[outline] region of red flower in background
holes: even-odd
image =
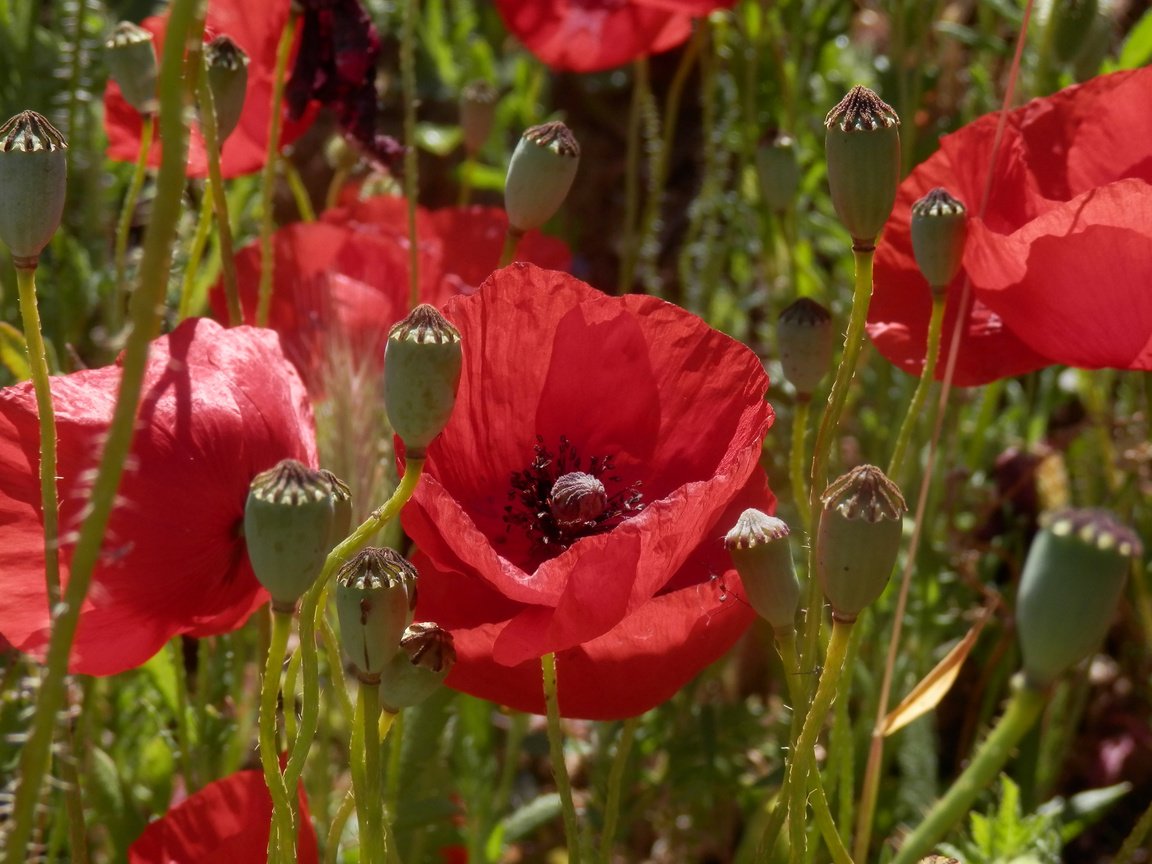
[[[252,574],[241,533],[244,506],[251,477],[286,457],[316,464],[312,413],[303,387],[272,332],[245,328],[226,330],[208,319],[189,320],[152,346],[135,439],[75,641],[69,669],[77,674],[110,675],[141,665],[175,635],[208,636],[238,628],[267,597]],[[47,644],[48,626],[38,468],[39,454],[36,405],[31,385],[26,383],[0,390],[0,570],[5,588],[0,594],[0,632],[19,650],[40,654]],[[52,378],[52,392],[57,414],[62,535],[61,565],[65,582],[77,530],[117,396],[122,370],[114,366]]]
[[[444,311],[463,336],[465,370],[450,425],[430,447],[425,478],[403,514],[404,527],[420,549],[415,561],[422,577],[416,618],[436,621],[453,632],[459,659],[447,682],[458,689],[526,711],[544,712],[539,657],[557,653],[560,711],[567,716],[606,719],[640,714],[665,700],[732,645],[755,616],[734,592],[740,585],[721,540],[743,508],[773,506],[759,462],[762,440],[774,414],[763,398],[769,381],[751,351],[670,303],[644,296],[609,297],[567,275],[520,263],[494,273],[476,294],[451,300]]]
[[[297,366],[313,395],[324,391],[325,361],[338,349],[370,363],[382,362],[382,346],[390,326],[407,314],[409,307],[409,244],[405,199],[384,196],[371,198],[327,211],[318,222],[291,224],[274,234],[274,283],[269,323],[283,338],[286,354]],[[507,221],[503,209],[473,206],[429,211],[419,207],[417,214],[421,302],[439,305],[458,294],[471,292],[497,267]],[[530,231],[519,244],[520,258],[561,270],[570,266],[570,254],[564,242]],[[260,247],[254,244],[237,253],[236,264],[246,321],[254,321],[261,267]],[[225,311],[221,284],[212,293],[213,307],[219,315]]]
[[[128,851],[128,864],[263,864],[267,859],[267,848],[272,811],[272,804],[262,771],[244,770],[209,784],[170,810],[161,818],[149,824]],[[299,789],[300,825],[297,842],[297,861],[301,864],[317,864],[319,857],[316,837],[302,785]]]
[[[972,218],[962,272],[949,295],[958,298],[961,279],[970,277],[976,304],[959,352],[955,382],[972,386],[1057,363],[1087,368],[1152,369],[1152,214],[1152,117],[1144,108],[1152,98],[1152,68],[1108,75],[1031,102],[1009,114],[984,219]],[[944,186],[976,213],[984,192],[998,117],[990,114],[943,138],[938,152],[916,169],[902,184],[876,260],[875,291],[869,315],[869,334],[883,354],[906,370],[920,373],[931,298],[912,256],[909,232],[910,204],[934,186]],[[941,356],[946,356],[956,309],[950,298]]]
[[[270,121],[276,49],[289,12],[289,0],[265,0],[259,3],[238,2],[234,0],[209,0],[204,37],[205,43],[218,35],[229,35],[249,56],[248,79],[244,108],[239,124],[225,142],[220,155],[223,177],[233,177],[258,170],[265,164]],[[109,81],[104,95],[106,132],[109,140],[107,155],[113,160],[134,162],[138,155],[142,125],[141,117],[123,98],[115,82]],[[189,133],[188,176],[201,177],[207,176],[207,160],[203,141],[197,125]],[[291,144],[310,126],[315,114],[314,108],[302,112],[297,120],[290,120],[285,106],[285,119],[281,133],[281,146]],[[154,34],[158,60],[162,54],[166,17],[148,17],[140,25]],[[154,142],[148,163],[154,167],[160,164],[160,144]]]
[[[641,57],[669,50],[686,41],[692,30],[692,18],[704,16],[717,9],[730,7],[735,0],[497,0],[497,8],[508,30],[544,63],[555,70],[581,72],[603,71],[629,63]]]

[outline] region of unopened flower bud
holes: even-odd
[[[589,524],[595,524],[595,520],[604,513],[608,505],[608,497],[603,483],[592,475],[582,472],[570,472],[559,477],[554,483],[548,500],[550,509],[557,523],[563,527],[572,528]]]
[[[105,43],[105,55],[109,73],[119,87],[124,98],[139,114],[147,116],[155,113],[159,109],[156,95],[158,72],[153,33],[131,22],[122,21],[115,27],[111,36]]]
[[[204,49],[205,65],[208,85],[211,91],[216,114],[217,140],[222,144],[238,125],[244,107],[248,77],[249,57],[228,35],[218,35]]]
[[[1017,599],[1016,620],[1022,649],[1025,684],[1039,690],[1053,682],[1063,671],[1088,656],[1102,641],[1114,616],[1132,559],[1143,555],[1139,537],[1107,511],[1091,509],[1065,509],[1041,517],[1041,529],[1032,544],[1025,563]]]
[[[818,578],[836,619],[851,622],[883,592],[897,558],[902,532],[902,517],[907,508],[900,490],[878,467],[863,464],[840,477],[829,486],[821,497],[823,508],[818,530],[816,564]]]
[[[1075,60],[1087,42],[1092,32],[1099,9],[1099,0],[1060,0],[1049,5],[1048,13],[1051,18],[1048,26],[1052,28],[1052,48],[1057,59],[1062,63],[1070,63]]]
[[[835,335],[831,314],[827,308],[810,298],[801,297],[782,311],[777,323],[777,338],[783,372],[786,379],[791,382],[802,399],[809,399],[831,367],[834,349]]]
[[[364,680],[376,681],[397,652],[406,628],[411,621],[416,598],[417,572],[414,566],[393,549],[369,547],[358,553],[337,572],[336,600],[341,646]]]
[[[252,480],[245,508],[244,527],[249,557],[256,577],[272,596],[273,607],[279,611],[292,611],[296,602],[315,581],[331,548],[334,505],[330,484],[323,474],[291,459],[284,459],[273,468],[259,474]]]
[[[725,537],[725,545],[741,578],[750,606],[780,634],[794,629],[796,612],[800,602],[800,586],[796,576],[788,537],[790,533],[788,526],[781,520],[755,509],[747,509],[741,515],[736,524]]]
[[[351,531],[352,524],[352,500],[349,487],[332,472],[326,469],[320,469],[320,472],[328,482],[331,490],[334,512],[329,549],[333,548],[345,539]]]
[[[403,442],[409,458],[422,458],[427,447],[446,425],[454,406],[462,368],[461,333],[431,305],[422,304],[390,329],[385,353],[384,396],[386,410],[392,426]]]
[[[499,94],[495,87],[482,79],[466,85],[461,92],[459,107],[460,124],[462,129],[465,151],[470,158],[475,158],[489,138],[494,124],[496,108]]]
[[[50,240],[60,224],[66,195],[67,145],[62,135],[41,115],[33,111],[23,111],[8,120],[0,129],[0,239],[8,246],[17,267],[34,267],[41,252]]]
[[[421,622],[409,626],[400,642],[401,650],[395,654],[382,676],[380,693],[382,702],[387,710],[394,712],[418,704],[426,699],[440,687],[457,660],[452,633],[431,622]]]
[[[829,187],[836,212],[857,245],[871,246],[882,229],[893,208],[900,172],[900,121],[895,111],[868,88],[856,85],[825,118],[826,134],[825,144]]]
[[[779,134],[761,142],[756,153],[756,165],[760,188],[764,203],[771,211],[780,212],[787,210],[794,202],[800,183],[800,173],[794,138],[785,134]]]
[[[941,295],[960,270],[967,233],[966,207],[946,190],[938,187],[933,189],[913,204],[911,210],[911,239],[916,262],[935,295]]]
[[[566,125],[558,120],[529,128],[523,134],[511,158],[505,185],[505,206],[511,228],[521,233],[540,227],[557,212],[567,195],[575,178],[579,163],[580,149],[576,139]]]

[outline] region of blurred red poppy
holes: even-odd
[[[958,357],[955,383],[972,386],[1057,363],[1088,368],[1152,369],[1152,236],[1152,161],[1146,143],[1152,135],[1152,117],[1141,108],[1152,98],[1152,68],[1099,77],[1011,111],[993,175],[985,218],[973,218],[962,271],[949,295],[956,298],[961,279],[970,277],[976,303]],[[912,257],[909,229],[909,205],[934,186],[944,186],[976,213],[983,197],[998,117],[990,114],[941,140],[940,151],[916,169],[902,184],[876,259],[875,291],[869,315],[869,333],[882,353],[907,371],[920,373],[931,297]],[[945,356],[956,310],[951,300],[941,352]]]
[[[430,448],[426,474],[402,520],[421,553],[414,559],[422,576],[417,618],[436,621],[453,632],[459,659],[447,682],[458,689],[526,711],[543,712],[539,657],[557,653],[560,710],[565,716],[605,719],[636,715],[664,701],[735,642],[753,618],[721,540],[744,507],[772,508],[774,502],[759,464],[762,439],[774,416],[764,397],[769,382],[755,354],[674,305],[646,296],[609,297],[565,274],[517,264],[494,273],[475,295],[451,299],[444,312],[463,334],[464,376],[451,422]]]
[[[143,664],[174,635],[208,636],[239,627],[268,597],[251,573],[241,532],[244,506],[251,477],[286,457],[316,465],[313,421],[306,393],[273,332],[244,327],[227,331],[208,319],[193,319],[154,343],[149,361],[135,441],[77,633],[70,666],[73,673],[111,675]],[[26,383],[0,390],[0,570],[4,575],[4,591],[0,593],[0,631],[18,649],[39,655],[47,644],[48,624],[38,469],[37,413],[32,387]],[[109,426],[121,377],[119,365],[52,378],[52,392],[57,414],[62,538],[61,565],[65,578],[102,442]]]
[[[343,352],[378,369],[383,356],[382,345],[390,326],[407,314],[409,306],[409,256],[407,206],[402,198],[383,196],[355,202],[326,212],[318,222],[291,224],[274,234],[274,287],[268,323],[282,336],[286,354],[297,366],[314,396],[324,392],[323,381],[335,352]],[[507,222],[503,209],[473,206],[429,211],[418,207],[417,224],[421,301],[438,305],[458,294],[471,293],[497,267]],[[261,268],[260,248],[254,244],[237,253],[236,266],[246,321],[254,321]],[[566,269],[571,261],[566,243],[531,231],[519,245],[519,257],[553,268]],[[212,303],[217,315],[224,315],[222,285],[213,288]]]
[[[267,847],[272,811],[272,803],[262,772],[245,769],[208,785],[168,811],[163,817],[149,824],[128,850],[128,864],[263,864],[267,859]],[[319,857],[315,830],[312,825],[302,785],[299,789],[300,825],[297,843],[297,861],[301,864],[317,864]]]
[[[641,57],[669,50],[686,41],[692,30],[692,18],[705,16],[713,10],[732,7],[734,0],[497,0],[497,7],[508,30],[545,64],[555,70],[587,73],[606,70],[626,64]]]
[[[248,3],[235,0],[209,0],[204,36],[205,43],[219,35],[229,35],[249,57],[248,78],[244,108],[239,124],[225,142],[221,154],[222,174],[227,178],[257,171],[265,164],[266,158],[277,45],[289,13],[290,0],[269,0],[259,3]],[[109,80],[104,96],[106,132],[109,140],[107,155],[112,160],[134,162],[138,155],[142,125],[140,115],[124,100],[116,83]],[[207,176],[206,154],[198,126],[193,126],[190,133],[187,175],[194,177]],[[289,119],[286,107],[281,135],[281,146],[291,144],[312,124],[316,111],[314,106],[302,112],[296,120]],[[162,54],[166,17],[147,17],[140,25],[154,34],[157,58]],[[160,144],[154,142],[149,165],[159,166]]]

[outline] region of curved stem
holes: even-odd
[[[616,833],[619,816],[621,793],[628,760],[639,722],[639,717],[631,717],[625,721],[619,737],[609,774],[607,800],[605,805],[604,820],[600,849],[600,861],[604,864],[611,864],[613,841]]]
[[[963,772],[953,783],[943,798],[939,799],[922,821],[904,841],[891,864],[911,864],[927,854],[940,839],[967,814],[979,794],[986,789],[1006,763],[1013,749],[1039,718],[1047,699],[1046,693],[1018,684],[1003,715]]]
[[[286,156],[281,155],[280,160],[282,170],[287,181],[301,220],[305,222],[312,222],[316,220],[316,214],[310,198],[308,190],[300,173],[293,161]]]
[[[200,203],[200,211],[196,229],[189,250],[182,282],[178,310],[178,321],[182,321],[193,314],[192,302],[201,259],[209,238],[212,222],[213,207],[208,197],[212,194],[207,188]]]
[[[809,508],[807,481],[805,470],[806,454],[805,442],[810,412],[811,399],[810,394],[797,394],[797,399],[792,426],[789,467],[789,474],[794,502],[800,517],[805,532],[811,532],[811,512]]]
[[[541,657],[543,685],[547,714],[547,728],[552,769],[561,801],[567,843],[568,863],[581,864],[581,840],[570,780],[565,762],[563,748],[563,734],[560,722],[555,655],[549,652]]]
[[[931,314],[927,333],[926,354],[923,370],[907,412],[902,422],[886,474],[891,478],[896,478],[902,466],[903,460],[914,427],[919,419],[930,387],[933,379],[939,352],[944,310],[944,295],[934,291]]]
[[[407,207],[409,250],[409,308],[414,308],[420,303],[419,257],[419,246],[417,230],[418,154],[416,147],[416,106],[418,98],[415,65],[416,22],[418,14],[418,0],[405,0],[400,53],[402,88],[404,95],[404,132],[405,136],[404,165],[404,184]]]
[[[324,857],[324,864],[338,864],[340,840],[348,820],[356,806],[356,802],[354,790],[350,788],[338,807],[333,817],[328,834]]]
[[[156,120],[153,114],[141,115],[142,127],[138,155],[118,220],[114,249],[115,282],[112,292],[112,304],[107,316],[109,338],[114,339],[121,328],[123,321],[123,298],[128,289],[125,283],[127,246],[132,220],[146,176],[148,159],[153,139]]]
[[[281,671],[292,623],[292,614],[271,608],[271,635],[262,682],[259,718],[259,751],[265,778],[273,803],[273,811],[268,850],[270,864],[275,861],[285,864],[295,860],[293,848],[294,838],[291,828],[289,788],[280,769],[276,719],[278,697],[280,693]]]
[[[117,488],[129,453],[151,340],[157,333],[171,259],[172,241],[180,214],[187,142],[183,116],[184,95],[182,83],[184,46],[191,33],[198,40],[203,18],[198,19],[196,0],[173,0],[159,80],[161,133],[165,142],[151,221],[145,239],[138,283],[132,305],[133,329],[122,357],[120,388],[88,506],[72,558],[69,581],[53,625],[46,658],[46,670],[38,695],[31,728],[19,758],[19,781],[10,817],[11,829],[6,838],[5,864],[23,864],[32,832],[35,810],[47,769],[57,714],[63,704],[69,655],[115,501]]]
[[[61,597],[61,589],[58,548],[59,522],[59,507],[56,481],[57,463],[57,444],[54,407],[52,402],[50,376],[38,309],[35,282],[36,267],[16,266],[20,307],[37,409],[40,438],[40,456],[39,465],[44,541],[45,574],[49,617],[53,615]]]

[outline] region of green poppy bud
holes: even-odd
[[[1060,0],[1048,6],[1051,19],[1048,26],[1052,28],[1052,48],[1057,59],[1062,63],[1070,63],[1076,59],[1090,37],[1099,9],[1099,0]]]
[[[244,527],[249,557],[256,577],[272,596],[273,607],[280,611],[292,611],[297,601],[315,581],[331,548],[334,505],[330,484],[323,474],[291,459],[284,459],[273,468],[259,474],[252,480],[245,508]]]
[[[863,464],[837,479],[826,490],[821,498],[823,509],[819,524],[816,560],[817,574],[824,593],[832,607],[834,619],[851,622],[883,592],[897,558],[902,532],[902,516],[908,510],[899,488],[877,467]]]
[[[329,548],[334,548],[349,535],[352,525],[352,500],[349,487],[332,472],[326,468],[319,471],[328,482],[331,489],[334,512],[332,527],[332,533]]]
[[[831,314],[826,307],[809,298],[801,297],[782,311],[777,323],[777,337],[782,367],[785,378],[792,383],[801,399],[808,400],[831,367],[835,343],[835,334]]]
[[[1143,555],[1139,537],[1108,511],[1089,509],[1066,509],[1043,515],[1040,530],[1033,542],[1024,565],[1016,606],[1016,618],[1023,658],[1023,668],[1026,684],[1035,689],[1044,689],[1068,668],[1087,657],[1102,641],[1114,616],[1132,559]]]
[[[795,200],[800,184],[800,173],[794,138],[785,134],[778,134],[774,137],[765,139],[759,145],[756,154],[756,167],[763,201],[770,211],[779,212],[787,210]]]
[[[938,187],[932,190],[911,206],[911,239],[916,263],[935,294],[940,297],[960,270],[967,233],[966,207],[946,190]]]
[[[835,210],[852,237],[855,245],[871,247],[893,209],[900,172],[900,121],[895,111],[868,88],[856,85],[827,116],[825,145],[829,186]]]
[[[452,633],[431,622],[419,622],[408,627],[400,641],[401,650],[393,656],[381,679],[381,699],[386,709],[394,713],[422,702],[440,687],[456,661],[456,654]]]
[[[109,73],[119,86],[124,99],[141,115],[152,115],[158,110],[157,89],[158,67],[155,51],[153,33],[131,22],[123,21],[115,26],[111,36],[105,43],[105,55]]]
[[[403,442],[410,458],[422,458],[427,447],[446,425],[454,406],[462,368],[461,333],[431,305],[422,304],[390,329],[385,352],[384,396],[387,413],[392,426]]]
[[[8,246],[17,267],[34,268],[41,252],[51,239],[60,224],[66,195],[67,145],[62,135],[41,115],[33,111],[24,111],[7,120],[0,130],[0,239]]]
[[[221,145],[237,126],[242,114],[247,89],[249,57],[228,35],[221,35],[214,38],[204,49],[207,80],[211,92],[216,114],[217,138]]]
[[[466,85],[462,90],[459,105],[459,113],[465,150],[469,158],[473,158],[480,152],[490,136],[494,123],[499,93],[488,81],[479,80]]]
[[[747,509],[741,515],[736,524],[725,537],[725,545],[740,576],[750,604],[760,616],[769,622],[776,632],[785,632],[794,629],[796,612],[800,601],[800,586],[796,576],[788,537],[790,533],[788,526],[781,520],[755,509]]]
[[[573,134],[562,122],[555,121],[529,128],[523,134],[512,156],[506,178],[505,205],[511,228],[521,233],[540,227],[556,213],[571,188],[579,164],[580,148]]]
[[[341,645],[363,680],[375,682],[398,650],[406,628],[411,621],[416,599],[417,572],[414,566],[393,549],[369,547],[358,553],[339,570],[336,579],[336,605],[340,629]]]

